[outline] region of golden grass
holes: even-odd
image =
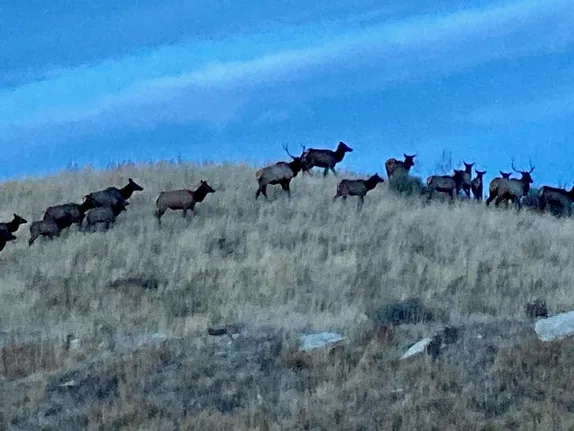
[[[0,183],[0,221],[9,220],[14,211],[30,221],[40,219],[46,206],[70,201],[79,202],[84,194],[111,185],[123,186],[130,176],[146,189],[133,195],[128,209],[109,232],[83,233],[71,228],[53,242],[42,238],[29,248],[27,224],[15,234],[19,237],[0,253],[0,341],[6,352],[1,383],[2,419],[8,423],[16,416],[34,410],[50,378],[97,359],[104,373],[121,371],[119,394],[110,405],[94,406],[83,425],[148,429],[377,429],[566,429],[574,424],[572,395],[573,360],[565,354],[548,355],[556,348],[526,337],[517,348],[498,352],[492,378],[514,388],[523,379],[521,390],[495,389],[517,400],[497,409],[483,407],[485,397],[503,401],[491,388],[465,381],[456,365],[432,361],[425,356],[399,363],[398,356],[411,344],[441,328],[446,322],[457,325],[478,320],[493,322],[503,318],[524,321],[523,304],[534,297],[545,297],[552,313],[573,309],[574,221],[492,208],[472,202],[426,204],[394,195],[384,183],[368,194],[362,211],[357,213],[355,198],[332,204],[337,179],[301,176],[293,179],[291,201],[276,186],[269,189],[270,200],[255,200],[255,169],[239,165],[127,164],[107,171],[79,170],[44,178]],[[274,384],[256,386],[240,377],[231,377],[230,396],[242,398],[241,406],[228,413],[212,408],[191,410],[181,420],[168,415],[142,394],[139,383],[168,356],[172,360],[194,356],[199,369],[204,368],[209,376],[195,375],[189,384],[209,387],[214,372],[234,375],[232,370],[214,370],[204,365],[213,360],[206,349],[214,339],[206,336],[206,327],[215,323],[245,323],[253,334],[271,327],[293,340],[302,332],[337,331],[349,338],[346,354],[295,377],[288,367],[272,371]],[[390,301],[417,296],[428,306],[443,313],[441,322],[398,327],[396,341],[385,343],[370,342],[370,311]],[[197,206],[198,216],[183,220],[180,212],[166,212],[159,230],[153,215],[155,198],[161,190],[195,186],[204,178],[218,191]],[[110,288],[113,281],[129,277],[158,280],[158,289],[145,289],[133,283]],[[61,347],[70,333],[82,341],[76,352]],[[183,348],[151,343],[154,339],[186,340]],[[521,398],[517,393],[541,389],[542,396]]]

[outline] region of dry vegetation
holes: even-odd
[[[362,211],[357,213],[354,200],[332,203],[337,179],[301,176],[294,179],[290,201],[277,186],[269,190],[270,201],[255,201],[255,170],[246,166],[161,164],[155,165],[125,165],[106,171],[79,170],[47,178],[0,183],[0,220],[9,220],[14,211],[31,221],[39,219],[47,205],[80,200],[85,193],[112,185],[123,185],[130,175],[146,190],[133,196],[129,207],[110,231],[87,234],[72,228],[55,240],[40,239],[28,248],[28,224],[22,227],[0,255],[0,404],[0,428],[39,429],[43,426],[95,429],[393,429],[567,429],[574,426],[574,344],[569,340],[558,343],[538,342],[522,306],[533,297],[545,297],[552,313],[573,309],[572,281],[574,274],[574,221],[492,208],[472,202],[426,204],[394,195],[384,183],[368,194]],[[372,330],[377,309],[394,300],[418,297],[439,316],[432,322],[397,326],[393,340],[377,342]],[[160,231],[153,216],[155,198],[161,190],[197,185],[204,178],[218,191],[197,206],[198,216],[183,221],[180,212],[167,212]],[[346,348],[325,360],[294,368],[293,350],[301,333],[336,331],[347,336]],[[423,354],[401,362],[396,358],[413,343],[448,324],[466,327],[467,337],[436,361]],[[232,323],[245,326],[242,335],[235,339],[207,336],[207,326]],[[479,332],[486,339],[503,339],[498,348],[474,342]]]

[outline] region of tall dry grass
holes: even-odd
[[[464,388],[456,388],[457,373],[425,360],[399,364],[395,359],[408,345],[431,333],[444,322],[459,324],[475,319],[523,318],[523,303],[534,297],[544,297],[553,313],[574,308],[572,281],[574,274],[574,222],[490,207],[472,202],[426,204],[418,199],[398,197],[382,184],[368,194],[362,211],[357,212],[354,200],[332,203],[337,179],[299,176],[292,183],[292,199],[288,200],[279,187],[269,190],[270,201],[253,199],[257,185],[252,168],[239,165],[156,164],[126,165],[105,171],[79,170],[45,178],[0,183],[0,220],[9,220],[14,211],[30,221],[40,219],[46,206],[71,201],[79,202],[85,193],[112,185],[124,185],[130,176],[146,189],[133,195],[128,209],[109,232],[85,233],[72,228],[55,241],[41,239],[29,248],[27,226],[22,227],[0,255],[0,340],[4,345],[41,340],[63,340],[70,333],[82,341],[82,353],[71,359],[61,348],[33,347],[39,352],[15,354],[14,364],[33,354],[52,364],[34,363],[31,369],[20,372],[28,383],[25,395],[3,400],[5,420],[34,406],[46,375],[70,368],[113,346],[116,351],[157,334],[166,337],[204,337],[206,327],[214,322],[242,322],[252,329],[276,327],[294,334],[313,331],[339,331],[351,340],[360,340],[369,326],[371,311],[392,300],[418,296],[429,306],[443,311],[441,323],[407,326],[398,339],[367,371],[357,375],[350,361],[321,372],[320,384],[293,393],[231,414],[207,411],[188,417],[186,424],[212,429],[267,427],[282,429],[338,427],[356,429],[443,429],[463,427],[527,425],[529,412],[538,415],[532,424],[543,427],[559,412],[562,425],[570,424],[570,409],[545,398],[506,411],[504,416],[491,418],[464,397]],[[180,212],[167,212],[160,230],[153,216],[155,198],[161,190],[195,186],[204,178],[218,191],[197,206],[198,216],[183,220]],[[160,419],[140,416],[137,401],[127,393],[92,419],[90,426],[98,423],[153,428]],[[159,289],[145,290],[141,286],[109,287],[113,281],[127,276],[156,281]],[[553,385],[562,377],[537,373],[532,384]],[[16,365],[3,364],[14,372],[4,383],[4,391],[14,390],[13,379],[19,377]],[[536,350],[522,346],[523,354],[547,354],[537,343]],[[561,372],[571,375],[571,359],[563,358]],[[499,363],[512,362],[510,353],[500,353]],[[521,374],[525,370],[517,365],[499,365]],[[142,377],[135,371],[126,374],[132,383]],[[356,341],[357,352],[365,347]]]

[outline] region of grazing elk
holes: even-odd
[[[465,168],[463,172],[463,176],[462,189],[468,198],[470,199],[470,195],[472,186],[472,167],[473,167],[475,163],[470,163],[470,164],[463,161]]]
[[[31,235],[28,243],[30,247],[39,236],[45,236],[51,239],[55,238],[60,236],[60,232],[61,230],[55,220],[51,218],[46,219],[32,222],[30,226],[30,233]]]
[[[199,187],[194,191],[187,189],[181,189],[161,192],[156,200],[156,207],[155,216],[158,220],[158,224],[161,225],[161,218],[168,209],[175,210],[183,210],[182,217],[185,218],[188,210],[190,210],[195,214],[195,204],[202,202],[209,193],[214,193],[215,191],[206,181],[201,180]]]
[[[487,171],[484,171],[476,170],[476,176],[471,182],[471,189],[475,200],[480,201],[482,201],[483,197],[483,177],[486,172]]]
[[[120,209],[122,205],[124,206],[128,205],[127,201],[135,191],[142,191],[145,189],[130,178],[129,177],[127,185],[121,188],[113,187],[109,187],[105,189],[90,193],[86,195],[92,198],[96,202],[96,206],[101,206],[103,207],[108,206],[112,207],[117,205]]]
[[[100,223],[104,224],[105,229],[108,230],[111,224],[115,223],[117,217],[122,211],[126,211],[126,206],[119,204],[112,207],[104,206],[106,207],[97,207],[89,210],[86,215],[86,228],[91,229],[95,226]]]
[[[58,224],[60,230],[70,227],[73,223],[80,227],[88,210],[97,206],[97,204],[88,194],[81,204],[69,203],[48,207],[44,213],[43,220],[51,219]]]
[[[427,200],[430,200],[433,196],[435,192],[447,193],[450,195],[451,201],[458,195],[462,187],[464,179],[464,171],[455,169],[453,175],[435,175],[427,177]]]
[[[404,154],[404,160],[400,161],[394,158],[389,158],[385,163],[385,167],[387,175],[390,180],[394,174],[399,172],[403,173],[408,174],[411,168],[415,165],[414,159],[416,155],[410,155]]]
[[[548,186],[544,186],[539,189],[538,195],[539,203],[539,208],[541,212],[545,211],[549,205],[552,209],[558,207],[562,216],[565,212],[570,217],[572,214],[572,203],[574,203],[574,186],[568,191],[562,188],[557,188]]]
[[[307,149],[303,146],[303,151],[300,157],[303,167],[302,172],[310,174],[311,168],[315,167],[324,168],[323,176],[327,175],[330,169],[336,177],[337,174],[335,168],[336,164],[342,161],[347,152],[353,152],[353,149],[340,140],[335,151],[327,149],[317,149],[313,148]]]
[[[359,196],[357,207],[358,209],[362,207],[365,195],[371,190],[375,188],[378,183],[383,183],[384,181],[377,173],[365,180],[359,179],[354,180],[346,179],[341,180],[338,185],[336,194],[333,198],[334,202],[339,196],[346,200],[347,196]]]
[[[516,205],[517,209],[521,209],[521,198],[527,195],[533,182],[531,175],[535,167],[530,163],[530,171],[518,171],[514,166],[514,160],[512,163],[512,169],[516,172],[521,174],[521,179],[501,178],[492,180],[489,186],[489,196],[486,202],[487,207],[495,198],[495,206],[497,206],[504,200],[512,201]]]
[[[1,222],[0,225],[0,230],[4,230],[12,233],[16,232],[19,228],[20,225],[27,223],[27,220],[20,216],[14,213],[13,215],[13,219],[11,221],[7,222]]]
[[[0,251],[2,251],[5,247],[7,243],[7,242],[17,240],[16,236],[14,236],[12,232],[8,231],[9,230],[0,229]]]
[[[303,169],[303,166],[301,157],[296,157],[289,153],[287,146],[282,147],[293,160],[290,162],[278,162],[260,169],[256,172],[256,176],[259,186],[256,192],[255,198],[257,199],[261,193],[267,198],[268,198],[266,190],[268,185],[275,185],[279,184],[283,190],[287,192],[288,196],[291,197],[290,190],[290,183],[293,178],[297,176],[299,172]]]

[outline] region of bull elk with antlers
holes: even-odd
[[[506,178],[493,179],[489,186],[489,196],[486,202],[487,207],[495,199],[495,206],[497,206],[504,200],[512,201],[520,210],[521,206],[521,198],[527,195],[533,182],[531,175],[535,168],[530,161],[530,171],[520,171],[515,168],[513,160],[512,162],[512,169],[517,173],[521,173],[521,178],[517,179]]]
[[[268,185],[275,185],[279,184],[284,191],[290,196],[290,182],[302,170],[303,166],[301,157],[297,157],[290,154],[287,146],[283,146],[283,148],[292,159],[292,162],[285,162],[281,161],[258,170],[255,175],[259,185],[255,197],[257,199],[261,193],[267,198],[268,198],[266,190]]]

